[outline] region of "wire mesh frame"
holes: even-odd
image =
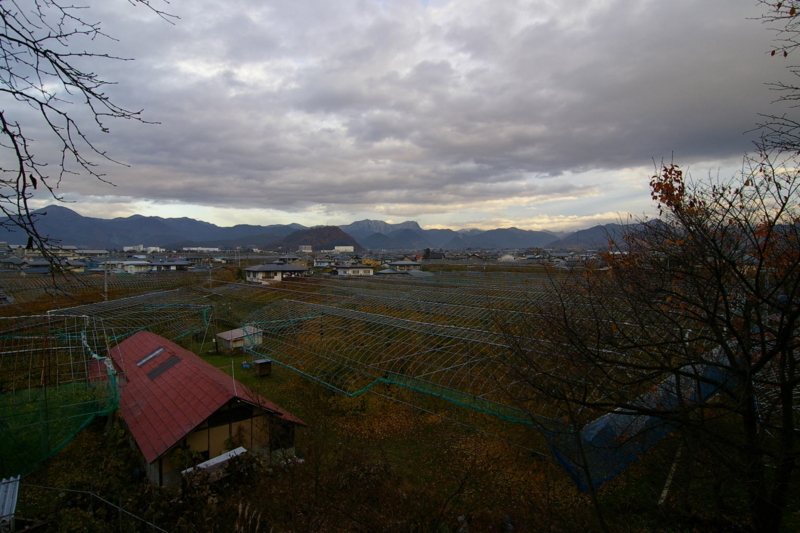
[[[112,341],[116,342],[129,335],[142,330],[149,330],[175,341],[190,334],[206,331],[211,321],[212,304],[204,299],[209,295],[203,290],[182,288],[165,291],[153,292],[121,299],[85,305],[56,311],[60,314],[80,316],[91,316],[102,320],[103,326]]]
[[[454,327],[424,323],[310,303],[285,300],[261,311],[260,317],[251,316],[246,325],[261,333],[261,343],[250,343],[249,352],[260,357],[268,357],[336,390],[351,395],[362,394],[378,383],[394,384],[429,394],[516,422],[531,425],[532,415],[509,404],[505,389],[516,385],[497,358],[499,353],[508,348],[497,335],[487,340],[483,332]]]
[[[486,275],[478,283],[446,281],[440,285],[428,280],[389,281],[357,280],[287,283],[272,287],[255,287],[242,284],[222,284],[204,289],[180,289],[68,310],[76,315],[88,314],[110,324],[123,335],[151,324],[170,324],[175,333],[185,334],[207,325],[209,308],[242,326],[252,325],[263,333],[261,342],[247,348],[249,352],[260,357],[267,356],[337,390],[353,395],[365,392],[379,382],[397,385],[440,397],[463,406],[528,425],[547,423],[511,402],[514,388],[526,385],[505,371],[497,356],[509,349],[507,337],[484,318],[483,306],[496,313],[509,312],[511,317],[525,300],[553,296],[546,286],[519,276],[513,281]],[[544,339],[527,338],[531,351],[548,345]],[[549,351],[558,351],[558,346],[548,343]]]
[[[104,279],[102,275],[94,274],[86,275],[80,274],[34,275],[22,277],[17,273],[12,274],[0,273],[3,290],[7,295],[13,298],[15,303],[31,302],[44,297],[68,296],[87,291],[100,292],[107,288],[111,291],[119,291],[134,292],[163,290],[202,282],[207,277],[208,273],[187,271],[189,272],[158,272],[138,274],[128,274],[112,275]]]
[[[490,314],[508,313],[502,317],[508,321],[515,316],[507,307],[518,308],[519,302],[549,297],[550,293],[541,276],[529,278],[519,276],[511,283],[506,277],[486,275],[476,283],[457,283],[410,279],[399,283],[383,280],[347,279],[316,282],[295,282],[266,287],[237,284],[218,284],[212,289],[180,289],[149,294],[65,311],[102,317],[116,337],[157,325],[173,339],[208,326],[207,312],[213,306],[217,319],[223,317],[235,327],[252,325],[267,332],[261,351],[275,355],[340,390],[350,393],[361,389],[373,379],[386,379],[389,374],[413,381],[418,388],[424,385],[449,390],[451,395],[466,394],[485,400],[499,401],[502,388],[516,385],[508,376],[496,377],[502,366],[495,361],[497,353],[509,349],[504,334],[494,328]],[[309,339],[319,327],[328,328],[328,339]],[[356,345],[351,338],[359,331],[362,339]],[[304,332],[305,342],[298,342],[296,331]],[[548,343],[543,339],[527,339],[534,344]]]
[[[3,476],[24,473],[60,449],[78,432],[97,416],[111,413],[118,406],[118,394],[113,367],[97,353],[106,353],[106,334],[100,320],[91,317],[49,314],[29,317],[0,318],[0,420],[0,470]]]
[[[74,313],[101,315],[117,337],[144,328],[160,327],[159,333],[173,339],[208,326],[207,320],[198,320],[197,309],[212,305],[218,320],[225,317],[232,327],[251,325],[268,332],[267,339],[279,347],[284,360],[295,354],[294,364],[314,369],[322,380],[329,379],[333,387],[349,393],[359,389],[368,378],[381,378],[380,372],[406,375],[412,363],[417,375],[406,376],[421,382],[478,397],[499,396],[498,379],[486,379],[500,367],[494,360],[496,352],[508,349],[506,335],[494,328],[491,315],[503,313],[502,320],[512,320],[520,314],[506,310],[509,299],[517,302],[525,298],[547,298],[549,293],[539,277],[530,281],[524,278],[515,285],[502,278],[499,284],[487,283],[493,276],[484,276],[473,286],[444,283],[438,289],[434,282],[413,280],[398,284],[381,280],[341,280],[306,283],[285,283],[278,286],[262,287],[239,284],[219,284],[211,290],[172,290],[67,310]],[[291,323],[299,328],[312,314],[349,320],[351,324],[338,329],[341,338],[353,337],[354,324],[363,329],[368,322],[371,328],[362,339],[369,339],[371,363],[364,365],[364,354],[352,355],[362,348],[347,341],[340,348],[331,344],[332,334],[324,343],[317,338],[313,346],[278,340]],[[427,345],[419,340],[454,336],[465,339],[465,344]],[[291,300],[295,308],[304,302],[309,307],[286,315],[285,310]],[[539,347],[550,342],[545,339],[525,339]],[[404,342],[392,342],[403,330]],[[391,344],[390,350],[380,346],[381,339]],[[499,383],[504,387],[510,384],[505,376]],[[411,292],[420,299],[402,298]],[[276,316],[259,316],[284,310]],[[389,359],[379,364],[379,354]],[[412,330],[417,338],[409,341]],[[441,332],[432,335],[433,327]]]

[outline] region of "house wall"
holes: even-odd
[[[218,343],[220,344],[220,348],[223,349],[228,350],[232,349],[232,345],[230,341],[221,337],[216,337]]]
[[[415,270],[420,269],[420,265],[398,265],[390,263],[389,262],[389,266],[400,272],[405,272],[411,270]]]
[[[278,271],[274,272],[265,272],[246,272],[246,280],[252,282],[259,282],[263,284],[269,283],[273,281],[282,281],[282,272]]]
[[[150,265],[124,265],[123,269],[128,273],[133,274],[144,272],[150,270]]]
[[[350,276],[369,276],[373,275],[373,269],[363,268],[358,268],[354,269],[339,269],[341,275]]]
[[[240,348],[246,346],[252,346],[260,344],[262,340],[262,333],[254,333],[256,334],[247,335],[243,337],[237,338],[230,341],[230,348]]]
[[[151,483],[158,485],[162,484],[161,483],[159,475],[160,469],[158,460],[153,463],[149,463],[145,465],[145,472],[146,476]]]
[[[178,448],[188,448],[192,452],[199,454],[203,461],[217,457],[230,450],[230,444],[234,448],[240,445],[254,453],[270,453],[270,422],[271,416],[261,409],[255,409],[254,415],[243,420],[236,420],[236,409],[242,406],[232,403],[218,411],[186,437],[177,448],[172,449],[158,460],[146,466],[147,477],[153,483],[170,487],[179,485],[181,477],[180,472],[187,467],[181,463],[180,456],[184,453]],[[227,440],[234,436],[238,442],[232,443]],[[231,414],[233,419],[226,420],[226,412]]]

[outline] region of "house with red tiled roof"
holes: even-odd
[[[144,459],[147,477],[157,485],[174,486],[180,483],[181,471],[201,461],[212,459],[240,446],[252,452],[273,458],[293,455],[295,428],[306,424],[284,409],[250,390],[231,376],[203,360],[195,354],[164,338],[147,331],[140,331],[109,350],[119,376],[121,415]]]

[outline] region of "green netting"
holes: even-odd
[[[111,414],[118,406],[118,391],[113,369],[98,353],[105,353],[107,338],[100,322],[85,316],[68,316],[46,315],[31,317],[18,317],[0,320],[0,476],[5,477],[25,473],[66,445],[78,432],[98,416]]]
[[[133,275],[127,274],[121,275],[113,274],[105,278],[102,274],[79,275],[73,274],[63,274],[21,277],[17,274],[0,273],[0,282],[5,293],[13,298],[15,304],[56,297],[67,296],[88,292],[98,293],[107,290],[118,295],[128,293],[134,294],[144,291],[155,291],[164,290],[201,283],[207,278],[208,272],[164,272]]]
[[[107,302],[103,302],[59,310],[59,314],[74,316],[89,316],[102,321],[110,339],[115,343],[139,331],[147,330],[172,340],[178,340],[193,334],[207,331],[210,323],[213,307],[202,298],[207,295],[192,291],[173,290],[151,293]]]
[[[539,429],[550,425],[552,421],[543,417],[534,416],[520,409],[488,400],[465,392],[439,386],[433,383],[398,374],[390,374],[385,380],[388,383],[395,384],[444,399],[452,403],[494,416],[510,422],[521,424]]]
[[[0,477],[23,474],[58,451],[98,416],[110,414],[119,406],[115,376],[110,375],[107,381],[91,383],[76,383],[52,388],[29,389],[0,395]]]

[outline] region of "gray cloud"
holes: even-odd
[[[408,212],[437,214],[490,202],[597,196],[597,212],[629,207],[609,205],[604,195],[614,182],[593,183],[592,174],[649,166],[651,161],[674,153],[678,161],[698,166],[736,156],[749,148],[753,135],[744,135],[767,109],[771,96],[763,83],[784,77],[783,62],[765,55],[772,35],[751,18],[759,12],[745,2],[672,0],[660,1],[492,2],[477,0],[432,3],[427,9],[416,0],[264,3],[256,0],[237,0],[225,3],[198,0],[167,6],[181,17],[173,27],[126,2],[105,0],[91,9],[119,41],[99,44],[135,62],[101,64],[103,74],[120,82],[107,92],[127,106],[145,108],[145,117],[161,125],[111,124],[111,135],[96,135],[100,147],[133,167],[104,167],[116,189],[87,179],[64,182],[64,190],[77,195],[106,195],[203,205],[254,207],[299,211],[320,204],[329,212]]]

